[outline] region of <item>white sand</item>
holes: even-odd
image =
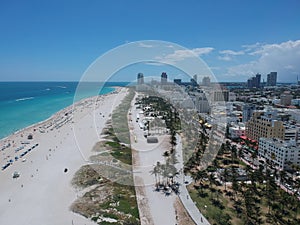
[[[0,224],[27,225],[62,225],[72,224],[76,225],[83,224],[96,224],[79,215],[72,213],[69,208],[79,193],[74,190],[70,183],[74,174],[82,165],[87,164],[93,146],[99,140],[99,136],[106,122],[116,105],[118,105],[127,93],[125,88],[119,89],[114,93],[99,97],[94,115],[94,109],[95,97],[76,103],[76,107],[69,107],[56,114],[48,120],[40,124],[27,128],[0,141],[0,163],[2,167],[10,159],[14,160],[13,164],[0,173]],[[33,140],[29,140],[30,144],[25,144],[23,149],[15,153],[15,149],[22,145],[20,141],[27,141],[27,135],[33,133]],[[17,161],[13,159],[37,143],[40,144],[21,159]],[[20,177],[16,179],[11,178],[14,171],[20,172]],[[6,145],[8,142],[12,145],[1,152],[2,146]],[[66,167],[68,169],[67,173],[63,172]],[[26,158],[25,162],[21,161]],[[68,111],[68,115],[64,114]],[[39,127],[41,127],[42,134]]]

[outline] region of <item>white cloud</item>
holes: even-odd
[[[223,50],[218,52],[221,54],[228,55],[234,55],[235,56],[240,55],[244,55],[244,52],[243,51],[239,51],[227,50]]]
[[[229,61],[233,60],[234,56],[243,55],[245,54],[244,51],[239,51],[227,50],[223,50],[218,52],[222,55],[218,56],[219,61],[220,60],[225,61]]]
[[[243,76],[247,77],[254,74],[258,72],[264,76],[272,71],[278,71],[278,81],[285,82],[292,82],[296,80],[296,74],[300,75],[300,39],[295,41],[290,41],[284,42],[277,44],[272,44],[256,45],[249,54],[258,57],[257,60],[252,61],[248,63],[230,67],[227,72],[228,75],[233,76]]]
[[[258,43],[247,45],[242,45],[242,47],[243,47],[245,52],[250,52],[254,51],[263,45],[262,43],[256,42]]]
[[[175,62],[184,60],[188,58],[198,57],[202,55],[207,54],[213,51],[215,49],[211,47],[206,47],[204,48],[196,48],[189,50],[188,49],[184,50],[176,50],[172,53],[162,56],[157,57],[158,60],[165,63],[175,63]]]
[[[224,55],[226,56],[218,56],[219,61],[220,60],[227,61],[231,61],[232,59],[233,58],[228,55]]]

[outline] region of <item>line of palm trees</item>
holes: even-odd
[[[176,167],[174,166],[177,162],[176,155],[175,157],[175,152],[177,141],[176,137],[177,131],[180,127],[180,122],[179,115],[175,107],[174,107],[168,102],[162,98],[157,96],[149,96],[141,99],[142,106],[147,106],[151,105],[153,111],[158,115],[162,115],[166,123],[166,127],[170,130],[170,145],[171,145],[170,149],[165,151],[163,155],[165,159],[165,164],[158,161],[151,172],[155,177],[155,189],[158,191],[163,190],[168,196],[173,191],[178,194],[179,190],[179,183],[174,179],[178,173]]]

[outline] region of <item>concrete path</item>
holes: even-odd
[[[155,177],[151,172],[156,164],[157,162],[164,163],[166,162],[162,154],[171,147],[169,143],[170,137],[167,135],[163,135],[157,136],[159,141],[158,143],[149,144],[144,136],[144,131],[140,127],[137,119],[138,117],[140,122],[143,118],[143,114],[138,113],[142,110],[136,108],[135,102],[136,94],[131,106],[131,115],[129,115],[129,126],[131,138],[131,146],[133,150],[133,166],[134,180],[140,216],[142,225],[154,224],[161,225],[161,224],[168,225],[172,225],[177,224],[176,217],[176,212],[174,206],[177,196],[173,192],[169,197],[160,192],[155,191]],[[209,223],[199,211],[195,204],[191,199],[184,183],[183,165],[182,148],[181,138],[177,134],[176,156],[179,162],[175,165],[178,171],[181,171],[179,175],[176,179],[181,184],[179,198],[196,225],[209,225]]]
[[[182,184],[180,187],[180,192],[179,197],[185,208],[193,220],[197,225],[208,225],[210,224],[206,219],[201,213],[192,200],[187,189],[185,183],[184,185],[185,180],[183,172],[181,172],[177,178],[177,181]],[[177,134],[176,139],[177,139],[176,152],[176,156],[179,162],[180,163],[176,164],[176,168],[180,171],[182,171],[181,168],[183,168],[183,164],[182,147],[181,137]]]
[[[158,162],[165,163],[164,161],[163,152],[169,148],[169,136],[165,135],[157,136],[159,141],[158,143],[153,143],[149,144],[144,136],[144,131],[139,127],[139,123],[136,120],[138,115],[140,122],[144,116],[139,113],[141,109],[136,109],[135,100],[132,100],[131,115],[129,115],[129,127],[131,134],[131,146],[133,150],[133,170],[135,187],[140,216],[142,225],[147,225],[151,224],[160,225],[173,225],[177,224],[176,219],[176,214],[174,204],[177,196],[173,193],[171,195],[167,196],[162,192],[155,191],[155,177],[151,172],[156,164]]]

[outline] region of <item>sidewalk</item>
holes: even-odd
[[[180,186],[180,192],[179,197],[185,208],[189,214],[190,216],[197,225],[208,225],[210,224],[207,220],[201,213],[192,200],[186,187],[184,183],[184,173],[180,172],[179,176],[176,180],[183,185]],[[181,138],[178,134],[176,137],[177,141],[176,150],[176,156],[179,162],[176,166],[179,171],[183,171],[183,164],[182,149],[182,145]]]

